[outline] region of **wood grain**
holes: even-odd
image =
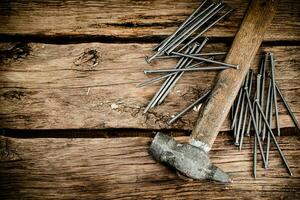
[[[141,72],[147,68],[169,68],[175,64],[175,60],[156,61],[149,66],[143,58],[151,53],[150,49],[155,44],[115,44],[93,43],[58,45],[32,43],[26,44],[3,44],[0,63],[0,122],[1,128],[23,129],[91,129],[118,128],[173,129],[190,130],[195,122],[197,115],[196,111],[191,112],[172,126],[168,126],[165,121],[189,104],[205,91],[212,87],[217,72],[208,72],[186,73],[182,79],[166,99],[163,104],[152,110],[146,115],[143,114],[143,109],[159,87],[160,83],[144,88],[137,88],[136,85],[148,77]],[[300,51],[298,46],[275,46],[273,47],[263,47],[260,51],[270,51],[274,53],[278,63],[276,70],[278,84],[299,121],[300,118],[300,78],[299,56],[296,52]],[[74,64],[84,51],[88,52],[92,49],[96,50],[99,57],[97,66],[92,67],[93,61],[88,61],[89,55],[80,60],[81,64]],[[281,127],[289,127],[293,125],[281,102],[279,106]],[[204,51],[221,51],[229,49],[223,44],[208,44]],[[225,122],[220,130],[229,130],[228,122]],[[252,66],[258,66],[259,56],[258,54]]]
[[[107,199],[200,199],[246,199],[300,199],[300,141],[298,136],[280,137],[280,144],[294,173],[294,177],[289,177],[273,145],[270,156],[270,170],[264,170],[259,161],[258,168],[258,177],[255,181],[251,176],[252,168],[252,147],[247,137],[243,151],[238,151],[232,144],[232,138],[227,135],[219,135],[210,154],[212,161],[231,175],[234,183],[226,185],[204,181],[200,182],[181,180],[174,171],[163,165],[155,162],[148,153],[150,138],[124,138],[102,139],[18,139],[4,137],[0,137],[0,195],[1,199]],[[179,141],[187,141],[188,137],[181,137]]]
[[[175,2],[171,0],[146,0],[140,1],[122,0],[106,0],[100,1],[94,0],[82,1],[78,0],[70,1],[64,1],[50,0],[46,1],[38,0],[33,1],[9,0],[2,0],[0,3],[0,35],[16,36],[47,36],[56,37],[65,36],[80,37],[89,36],[93,37],[104,36],[109,36],[112,40],[115,38],[146,38],[166,36],[170,34],[199,4],[199,0],[179,0]],[[282,40],[296,41],[300,39],[299,15],[300,9],[300,2],[293,0],[282,0],[280,4],[278,13],[264,38],[269,41]],[[229,18],[219,24],[205,35],[212,37],[233,37],[235,34],[244,15],[249,0],[226,0],[224,1],[236,9],[235,13]]]

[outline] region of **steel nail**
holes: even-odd
[[[160,98],[158,102],[158,104],[161,104],[166,97],[175,85],[179,79],[183,76],[184,72],[178,72],[177,71],[178,75],[175,79],[169,86],[169,87]],[[205,44],[207,43],[208,39],[209,38],[205,38],[201,44],[195,52],[198,53],[202,50]],[[187,64],[182,67],[182,68],[186,68],[186,66],[189,66],[193,61],[193,59],[189,59]],[[199,45],[200,44],[196,43],[197,44]]]
[[[203,20],[204,16],[203,18],[203,14],[205,14],[210,9],[217,4],[213,3],[211,3],[210,5],[205,8],[205,9],[200,12],[192,19],[186,24],[185,28],[189,28],[190,27],[195,23],[197,23],[197,21],[202,20]]]
[[[212,56],[225,55],[228,53],[226,52],[213,52],[209,53],[204,53],[194,54],[190,54],[188,55],[197,56]],[[180,58],[183,56],[173,55],[161,55],[163,56],[158,56],[155,58],[159,59],[163,59],[176,58]]]
[[[239,150],[241,150],[242,149],[243,141],[245,133],[245,130],[246,124],[248,117],[247,119],[248,113],[248,104],[246,103],[245,102],[246,106],[246,107],[244,115],[244,119],[241,133],[241,137],[239,145]],[[247,73],[250,73],[250,78],[248,86],[248,91],[250,95],[251,93],[253,81],[253,71],[251,70]]]
[[[154,100],[150,108],[153,108],[159,101],[164,94],[166,90],[168,90],[169,87],[174,81],[177,77],[178,75],[178,73],[174,74],[176,75],[171,76],[165,81],[166,83],[162,88],[157,96]],[[183,68],[189,60],[190,59],[185,58],[184,60],[183,58],[183,62],[176,68]],[[194,45],[190,50],[188,53],[194,53],[194,52],[199,45],[200,44],[194,44]]]
[[[260,96],[260,88],[261,76],[259,73],[257,76],[256,92],[257,95],[256,96],[255,102],[256,100],[259,104]],[[256,122],[259,134],[261,134],[261,131],[259,125],[259,117],[260,115],[256,106],[255,105],[255,110]]]
[[[238,114],[241,101],[242,97],[241,99],[242,95],[243,91],[242,91],[243,89],[241,88],[239,92],[237,103],[235,110],[235,113],[233,118],[232,123],[231,129],[235,128],[237,119],[237,116]]]
[[[269,79],[268,90],[267,94],[267,98],[265,108],[265,114],[267,115],[267,119],[269,119],[270,114],[269,116],[270,103],[271,95],[272,84],[271,79]],[[265,134],[266,130],[266,126],[267,125],[263,124],[263,134]]]
[[[299,123],[296,118],[289,105],[281,92],[277,84],[275,83],[276,88],[278,93],[282,100],[292,119],[299,132],[300,132],[300,127]]]
[[[215,70],[219,70],[228,69],[231,67],[221,66],[211,66],[207,67],[203,67],[191,68],[173,69],[159,69],[155,70],[149,69],[144,70],[145,75],[146,74],[153,73],[164,73],[181,72],[187,72],[200,71]]]
[[[252,118],[251,115],[249,117],[247,130],[246,134],[250,136],[250,131],[252,122]],[[255,92],[254,101],[257,97],[257,93]],[[255,104],[253,101],[253,107],[255,110]]]
[[[164,88],[165,86],[173,76],[168,77],[167,79],[160,88],[155,94],[154,96],[148,104],[144,111],[143,110],[144,115],[151,107],[153,103],[156,99],[160,93]],[[184,58],[182,58],[177,62],[176,67],[177,68],[179,68],[184,60],[187,60]],[[187,54],[190,50],[190,49],[189,47],[186,51]]]
[[[262,65],[260,75],[261,73],[261,78],[260,95],[260,104],[263,109],[264,107],[264,103],[265,89],[264,91],[265,87],[265,76],[266,60],[266,55],[262,60]],[[260,120],[259,118],[260,124],[259,122],[260,128],[260,130],[262,134],[262,138],[263,142],[265,138],[265,133],[263,129],[263,121],[261,115],[260,116]]]
[[[231,9],[228,11],[216,20],[213,22],[207,27],[196,36],[187,43],[182,47],[177,51],[180,52],[183,50],[195,41],[200,37],[208,30],[217,23],[225,17],[234,10],[232,9]]]
[[[206,97],[207,97],[210,92],[209,90],[208,92],[207,92],[191,104],[187,107],[177,114],[170,120],[169,121],[168,123],[169,125],[176,121],[176,120],[190,110],[195,106],[202,100]]]
[[[211,7],[215,6],[215,3],[213,3],[210,5],[202,11],[195,17],[188,22],[184,27],[180,33],[170,41],[169,41],[167,45],[166,45],[162,48],[158,48],[158,51],[163,52],[164,52],[170,48],[181,38],[185,36],[186,32],[187,32],[195,26],[195,24],[200,23],[203,19],[204,21],[205,16],[199,19],[195,22],[194,21],[201,15],[208,11]]]
[[[257,124],[256,123],[254,114],[250,99],[249,93],[248,93],[247,89],[244,89],[248,103],[249,110],[251,115],[252,121],[252,123],[254,127],[256,136],[258,141],[260,152],[264,165],[265,167],[266,163],[266,162],[263,149],[261,141],[259,136]]]
[[[137,85],[137,87],[143,87],[151,84],[155,82],[159,81],[168,77],[176,74],[176,72],[172,72],[174,73],[170,73],[162,76],[149,79],[144,82]],[[187,67],[188,68],[193,68],[204,63],[204,61],[201,62],[197,63],[196,63]],[[214,59],[214,57],[210,57],[209,59]]]
[[[222,3],[219,3],[202,18],[199,20],[185,31],[183,32],[181,36],[177,37],[174,41],[165,48],[165,52],[168,54],[169,54],[176,48],[191,35],[204,24],[211,18],[216,14],[222,9],[225,7],[220,5],[222,5]],[[218,7],[222,6],[221,7],[221,8]]]
[[[159,51],[165,47],[176,35],[177,34],[183,29],[185,28],[188,23],[189,25],[189,23],[193,18],[196,13],[200,10],[207,1],[208,0],[204,0],[198,7],[198,8],[195,9],[190,16],[186,18],[184,22],[178,27],[176,31],[172,34],[165,40],[156,47],[153,49],[158,49]]]
[[[238,124],[237,129],[237,133],[235,141],[235,145],[237,146],[239,145],[239,141],[241,132],[241,127],[244,113],[245,97],[244,90],[242,90],[242,98],[241,107],[240,111]],[[248,72],[244,81],[244,83],[242,87],[245,89],[245,88],[248,89],[249,74]]]
[[[273,89],[271,89],[270,99],[270,103],[269,107],[270,105],[269,112],[269,123],[271,128],[272,128],[273,120],[273,106],[274,108],[273,104],[274,100],[273,102],[274,95],[273,94]],[[271,87],[273,87],[272,84],[274,83],[271,83]]]
[[[182,56],[188,58],[190,58],[196,60],[205,61],[209,63],[220,64],[220,65],[234,68],[238,69],[239,67],[239,65],[230,64],[222,62],[211,60],[201,57],[192,56],[187,54],[176,52],[172,52],[172,54]]]
[[[287,168],[290,175],[293,176],[293,174],[285,157],[276,139],[275,135],[274,135],[270,126],[263,112],[261,107],[260,106],[256,100],[256,102],[257,106],[259,111],[261,114],[268,129],[270,134],[271,134],[272,137],[276,147],[279,152],[280,155],[285,164],[285,165]]]
[[[272,104],[271,106],[272,100],[272,81],[273,80],[269,79],[268,93],[266,107],[266,118],[270,125],[271,123],[272,125]],[[266,133],[267,131],[267,138],[266,155],[266,168],[268,168],[269,163],[269,159],[270,143],[270,135],[269,131],[266,130],[266,123],[264,123],[264,129]]]
[[[236,98],[231,108],[231,122],[234,122],[233,121],[234,115],[237,102],[237,100]],[[235,128],[231,129],[233,128],[230,129],[232,130],[234,134],[234,139],[236,135],[236,129]],[[232,126],[230,127],[235,127],[233,124],[233,123],[230,125]]]
[[[271,75],[273,83],[272,85],[273,87],[274,102],[275,108],[276,123],[277,133],[279,137],[280,135],[280,128],[278,112],[277,95],[276,89],[275,74],[275,63],[273,53],[268,54],[270,55],[271,63],[271,73],[272,71]]]
[[[269,159],[270,145],[270,132],[267,133],[267,138],[266,153],[266,164],[265,168],[267,169],[269,164]]]
[[[257,174],[257,167],[256,169],[257,163],[257,141],[258,139],[256,135],[254,135],[254,144],[253,159],[253,175],[256,180]]]
[[[170,86],[173,85],[174,81],[176,81],[178,79],[179,73],[180,72],[176,72],[176,74],[172,76],[173,77],[169,80],[168,84],[166,84],[164,88],[154,102],[152,106],[152,107],[158,104],[159,104],[160,101],[163,96],[165,95],[166,91],[169,91]],[[183,63],[182,63],[180,67],[178,67],[179,69],[183,68],[188,64],[186,63],[191,63],[190,60],[191,59],[185,59]],[[191,50],[190,53],[194,53],[196,50],[198,46],[199,48],[199,44],[195,44]]]

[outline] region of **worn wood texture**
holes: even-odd
[[[147,76],[143,74],[143,69],[150,68],[168,68],[175,64],[175,60],[163,61],[157,61],[148,66],[143,57],[151,53],[150,49],[155,44],[113,44],[93,43],[62,45],[39,44],[35,43],[25,44],[3,44],[1,53],[0,66],[0,122],[1,128],[24,129],[74,129],[78,128],[91,129],[119,128],[167,129],[172,128],[190,130],[195,122],[197,115],[196,111],[191,112],[172,126],[168,126],[166,122],[173,115],[189,104],[205,91],[212,87],[217,72],[208,72],[186,73],[163,104],[144,115],[143,110],[161,83],[145,88],[136,88],[136,84],[145,80]],[[277,61],[276,71],[278,84],[298,119],[300,119],[300,86],[299,47],[295,46],[262,47],[260,51],[270,51],[275,54]],[[293,125],[281,102],[279,106],[281,127],[289,127]],[[96,50],[99,57],[97,66],[92,67],[93,61],[87,61],[90,55],[81,58],[83,51],[89,52],[89,48]],[[229,49],[223,44],[208,44],[204,51],[220,51]],[[258,66],[260,56],[258,54],[252,66]],[[229,130],[228,121],[222,126],[221,130]]]
[[[148,153],[150,138],[124,138],[102,139],[17,139],[0,137],[0,199],[112,199],[116,198],[125,199],[200,199],[255,199],[300,199],[300,141],[298,136],[281,136],[279,141],[295,176],[290,178],[273,145],[270,156],[270,170],[264,170],[259,161],[258,172],[258,177],[255,181],[251,176],[252,168],[252,147],[247,137],[244,150],[239,152],[232,144],[232,138],[226,135],[218,137],[210,154],[212,161],[227,172],[233,179],[233,183],[226,185],[204,181],[200,182],[182,180],[178,178],[174,171],[163,165],[155,162]],[[182,137],[180,141],[186,141],[188,137]]]
[[[259,0],[252,0],[246,13],[242,23],[236,35],[232,45],[225,59],[225,63],[231,63],[239,65],[239,70],[233,69],[225,70],[219,73],[216,83],[213,88],[209,100],[205,103],[200,111],[198,119],[194,128],[193,129],[191,137],[196,140],[204,142],[209,149],[213,145],[214,141],[218,134],[221,127],[227,116],[241,87],[243,80],[248,72],[262,42],[265,33],[277,11],[278,1],[268,1],[264,4]]]
[[[116,37],[125,38],[148,38],[154,36],[158,37],[169,35],[199,4],[199,0],[179,0],[175,2],[171,0],[147,0],[141,1],[121,0],[106,0],[100,1],[94,0],[82,1],[78,0],[70,1],[64,1],[50,0],[46,1],[38,0],[33,1],[7,0],[2,0],[0,3],[0,34],[12,36],[16,35],[23,36],[81,36],[108,36],[112,39]],[[300,40],[300,28],[299,24],[300,2],[293,0],[282,0],[280,4],[278,13],[265,36],[265,40]],[[246,10],[248,0],[226,0],[224,1],[236,9],[236,12],[228,19],[222,22],[205,35],[212,37],[232,37],[234,36]]]

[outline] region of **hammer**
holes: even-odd
[[[176,169],[184,175],[191,178],[199,180],[207,179],[226,183],[231,181],[229,175],[210,162],[208,154],[229,111],[254,58],[260,46],[268,26],[271,22],[277,9],[278,4],[278,0],[252,0],[249,6],[246,14],[231,47],[229,52],[226,57],[225,62],[239,65],[239,70],[229,69],[223,71],[219,73],[215,86],[210,95],[209,99],[205,104],[200,111],[198,119],[190,137],[189,144],[181,144],[171,137],[158,132],[152,142],[150,148],[150,152],[155,159],[168,164]]]

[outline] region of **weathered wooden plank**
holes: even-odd
[[[53,0],[43,1],[39,0],[31,1],[25,1],[15,0],[11,1],[5,0],[0,2],[0,34],[13,36],[14,35],[45,36],[105,36],[127,38],[139,38],[155,36],[157,37],[169,35],[199,4],[199,0],[179,0],[175,2],[171,0],[146,0],[142,1],[120,0],[106,0],[102,1],[90,0],[82,2],[78,0],[72,1],[59,1]],[[282,0],[277,14],[265,37],[265,40],[300,40],[299,16],[300,8],[300,2],[293,0]],[[236,12],[227,20],[219,24],[213,29],[207,33],[207,36],[214,37],[231,37],[235,34],[245,12],[248,0],[225,0],[223,1],[236,8]]]
[[[212,161],[227,172],[233,179],[233,183],[226,185],[204,181],[203,182],[180,180],[174,171],[163,165],[155,162],[148,153],[150,138],[124,138],[102,139],[16,139],[4,137],[0,137],[0,199],[112,199],[116,198],[125,199],[200,199],[246,199],[300,199],[300,141],[298,136],[280,136],[280,144],[290,164],[295,177],[289,177],[276,151],[272,148],[270,156],[270,169],[264,170],[259,162],[258,171],[258,177],[255,181],[251,176],[252,168],[252,148],[247,137],[244,150],[239,152],[232,144],[232,138],[227,135],[219,135],[210,154]],[[188,137],[181,137],[180,141],[186,141]]]
[[[113,44],[93,43],[62,45],[55,45],[31,43],[14,46],[2,44],[3,48],[10,49],[2,52],[0,79],[0,123],[2,128],[23,129],[73,129],[82,128],[89,129],[122,128],[165,129],[172,128],[190,130],[196,120],[197,112],[193,111],[172,126],[167,126],[166,121],[173,115],[183,108],[212,86],[216,72],[208,72],[186,73],[183,78],[178,84],[163,104],[152,110],[147,115],[143,115],[143,110],[155,92],[159,87],[160,83],[146,88],[136,88],[136,84],[141,82],[148,77],[141,72],[147,68],[169,68],[175,64],[175,60],[155,62],[148,66],[143,57],[150,54],[153,44]],[[300,81],[299,77],[300,73],[298,50],[298,46],[275,46],[273,47],[263,47],[261,51],[272,51],[276,56],[278,65],[276,69],[277,81],[287,100],[290,104],[296,115],[300,120]],[[78,60],[84,51],[88,52],[89,48],[96,50],[99,57],[97,66],[92,67],[93,61],[83,62],[88,56]],[[293,126],[292,122],[280,103],[280,121],[283,127]],[[204,51],[221,51],[228,48],[223,44],[209,44]],[[228,122],[225,122],[221,130],[229,130]],[[253,66],[258,66],[259,56],[258,55]]]

